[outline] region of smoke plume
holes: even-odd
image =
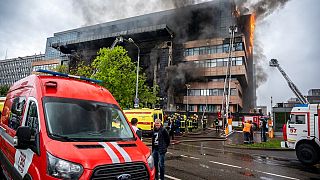
[[[167,86],[170,86],[176,88],[180,88],[186,84],[187,82],[195,80],[201,77],[202,77],[200,73],[201,71],[192,63],[179,63],[179,64],[167,67],[166,69],[167,73]]]
[[[262,20],[266,17],[273,13],[273,12],[277,10],[282,9],[289,0],[261,0],[257,1],[249,0],[236,0],[236,3],[240,11],[241,15],[255,13],[257,20]]]

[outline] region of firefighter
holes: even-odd
[[[244,124],[243,130],[244,136],[244,144],[249,144],[250,133],[251,125],[247,119]]]
[[[261,124],[262,124],[261,129],[261,140],[262,142],[266,142],[267,140],[266,132],[267,130],[267,119],[264,118],[260,120],[262,121]]]
[[[193,125],[194,129],[198,129],[198,117],[195,113],[193,116]]]
[[[188,125],[188,131],[191,132],[192,132],[193,126],[193,124],[192,126],[193,122],[192,119],[187,119]]]
[[[180,123],[180,130],[181,132],[185,132],[186,128],[186,122],[180,114],[178,115],[178,119]]]
[[[219,132],[219,121],[217,117],[214,122],[215,124],[216,132]]]
[[[175,119],[174,117],[176,125],[175,127],[176,129],[176,134],[179,135],[180,134],[181,122],[180,118],[178,114],[179,113],[175,113]]]
[[[254,143],[254,132],[253,128],[254,130],[254,126],[251,119],[249,122],[250,126],[250,130],[249,143],[252,144]]]

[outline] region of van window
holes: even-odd
[[[289,123],[292,124],[305,124],[305,115],[299,115],[291,114],[291,115]]]
[[[163,120],[162,115],[163,114],[159,113],[159,119],[162,121]]]
[[[39,129],[39,123],[37,106],[35,102],[31,101],[30,100],[29,107],[27,113],[27,115],[25,125],[31,128],[31,135],[35,137],[35,141],[33,141],[30,145],[32,150],[38,154],[38,155],[40,154],[39,147],[39,135],[38,137]]]
[[[28,126],[36,132],[39,130],[39,124],[38,119],[37,108],[36,103],[31,101],[29,105],[28,113],[27,115],[26,122],[26,126]]]
[[[157,114],[153,114],[154,121],[158,118]]]
[[[117,106],[110,104],[103,103],[85,100],[69,99],[63,98],[45,97],[43,102],[45,110],[46,123],[49,134],[50,137],[58,140],[71,141],[107,141],[126,140],[134,138],[133,134],[123,114]]]
[[[10,116],[8,124],[9,127],[15,130],[21,125],[23,109],[26,101],[25,97],[15,97],[12,104]]]

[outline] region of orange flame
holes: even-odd
[[[250,44],[249,51],[252,55],[253,49],[254,33],[255,27],[255,14],[253,14],[255,13],[251,14],[250,19]]]

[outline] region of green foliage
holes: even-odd
[[[111,92],[122,108],[132,108],[134,103],[133,101],[135,96],[136,78],[136,64],[130,60],[132,59],[128,55],[126,50],[122,46],[118,46],[113,49],[105,48],[100,49],[96,58],[90,66],[83,65],[79,66],[77,71],[77,75],[82,75],[88,77],[90,73],[92,78],[101,80],[105,83],[101,84]],[[146,74],[139,74],[139,90],[138,96],[140,100],[140,107],[143,107],[144,104],[154,104],[157,100],[156,96],[157,92],[154,93],[145,83],[146,81]]]
[[[68,66],[64,65],[58,65],[57,67],[52,69],[54,71],[62,73],[68,73]]]
[[[71,74],[80,76],[89,77],[94,73],[94,70],[92,66],[90,65],[85,65],[84,61],[81,61],[77,66],[77,68],[76,69],[71,71]]]
[[[6,96],[8,91],[9,91],[9,88],[11,88],[7,85],[1,85],[0,88],[0,96]]]

